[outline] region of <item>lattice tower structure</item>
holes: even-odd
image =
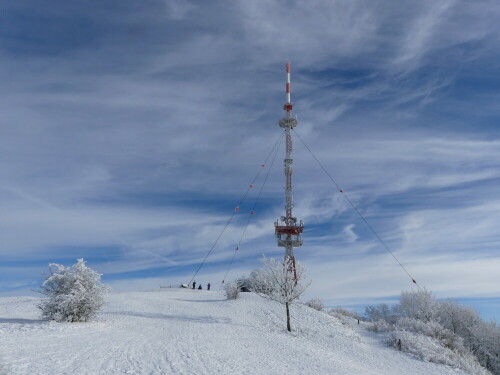
[[[286,144],[284,164],[285,184],[285,216],[283,216],[275,222],[275,234],[277,239],[278,247],[285,247],[285,264],[288,264],[292,273],[296,276],[294,248],[302,245],[303,222],[293,216],[293,191],[292,178],[293,166],[292,151],[293,151],[291,130],[298,125],[297,119],[292,116],[291,112],[293,108],[291,100],[290,69],[290,61],[286,65],[286,101],[284,105],[285,115],[279,122],[279,126],[284,129]]]

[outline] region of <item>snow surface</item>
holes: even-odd
[[[425,362],[385,346],[378,335],[367,332],[362,325],[343,325],[338,319],[300,304],[291,306],[293,334],[286,332],[285,311],[283,306],[250,293],[242,293],[240,299],[227,301],[220,292],[177,289],[168,289],[156,292],[114,293],[108,296],[103,312],[94,323],[61,323],[40,321],[35,303],[39,300],[31,297],[0,297],[0,374],[185,374],[306,374],[393,375],[466,374],[461,371],[445,366]]]

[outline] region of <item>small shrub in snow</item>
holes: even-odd
[[[243,276],[236,280],[241,292],[248,292],[252,291],[252,278]]]
[[[41,311],[43,319],[50,320],[72,322],[84,322],[90,320],[98,313],[104,302],[104,295],[108,288],[100,282],[101,275],[86,266],[83,259],[78,259],[77,263],[70,267],[66,267],[58,264],[49,264],[50,275],[47,276],[40,289],[40,293],[46,296],[37,306]]]
[[[318,311],[323,311],[325,307],[323,302],[319,299],[312,299],[306,302],[305,301],[305,305]]]
[[[226,284],[225,283],[224,288],[223,287],[227,299],[230,300],[234,300],[238,298],[240,293],[240,287],[238,283],[236,282],[231,282]]]

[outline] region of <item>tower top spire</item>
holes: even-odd
[[[286,84],[285,88],[286,96],[286,101],[284,105],[284,110],[287,111],[287,117],[289,117],[290,113],[291,109],[292,111],[293,106],[291,102],[291,83],[290,79],[291,69],[291,63],[288,61],[286,64]]]

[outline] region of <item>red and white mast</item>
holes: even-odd
[[[285,215],[275,222],[275,233],[279,247],[285,247],[285,262],[290,265],[290,269],[296,277],[295,268],[294,247],[298,247],[302,245],[302,240],[301,235],[303,231],[303,223],[293,216],[292,212],[293,206],[292,166],[293,162],[292,155],[292,139],[291,132],[294,127],[298,125],[297,120],[290,115],[293,107],[291,100],[290,69],[290,61],[286,65],[286,101],[284,105],[285,115],[279,122],[279,126],[284,129],[286,141],[286,146],[284,164],[285,182]]]

